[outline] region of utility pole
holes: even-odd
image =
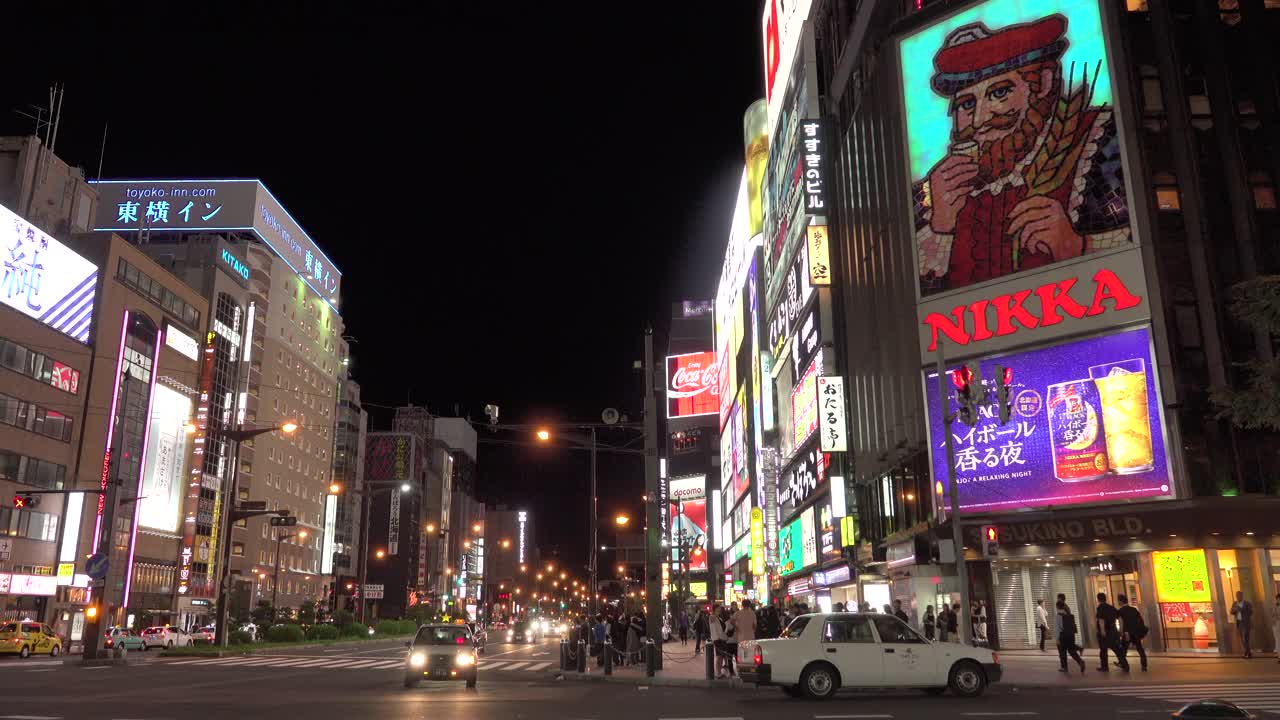
[[[646,496],[646,561],[645,604],[648,628],[659,628],[658,633],[650,632],[656,653],[655,668],[662,669],[662,639],[660,630],[663,619],[663,600],[661,596],[661,572],[662,568],[661,541],[663,529],[660,522],[657,443],[658,423],[653,355],[653,329],[646,326],[644,333],[643,373],[644,377],[644,461]]]
[[[961,599],[961,615],[958,621],[962,644],[967,644],[971,641],[969,589],[962,531],[960,519],[959,491],[955,470],[954,443],[951,427],[954,418],[946,386],[946,368],[942,340],[940,336],[936,343],[936,365],[938,380],[939,403],[942,415],[945,444],[953,544]]]
[[[589,602],[590,612],[594,615],[598,608],[598,556],[599,550],[598,527],[599,523],[598,508],[597,475],[597,432],[593,424],[590,428],[590,452],[591,468],[590,472],[591,516],[591,524],[590,577],[591,589]]]

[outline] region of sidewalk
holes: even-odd
[[[1242,682],[1263,680],[1280,683],[1280,667],[1273,654],[1260,655],[1249,661],[1238,657],[1188,656],[1184,654],[1149,653],[1149,672],[1141,672],[1135,652],[1130,654],[1131,672],[1125,673],[1114,667],[1106,673],[1096,671],[1099,656],[1095,649],[1081,654],[1087,665],[1083,675],[1073,663],[1070,673],[1060,673],[1056,651],[1042,653],[1037,650],[1012,650],[998,652],[1005,674],[997,688],[1018,689],[1076,687],[1094,687],[1110,685],[1140,685],[1187,682],[1206,683]],[[693,641],[683,646],[677,641],[663,646],[663,667],[650,679],[644,665],[615,665],[612,676],[605,676],[603,668],[595,666],[595,658],[588,658],[587,673],[562,672],[565,680],[611,682],[639,685],[740,688],[744,685],[736,678],[725,680],[707,680],[704,655],[693,656]]]

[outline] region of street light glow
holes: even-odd
[[[405,482],[400,485],[401,492],[407,493],[411,491],[411,485],[407,482]]]
[[[280,430],[287,434],[292,434],[300,427],[295,421],[289,420],[279,426]]]
[[[503,549],[507,549],[511,547],[511,542],[509,539],[505,539],[501,541],[501,545]]]
[[[341,484],[334,482],[329,486],[329,490],[330,494],[336,495],[341,493],[342,489]]]
[[[380,559],[384,558],[386,554],[384,550],[382,549],[378,549],[375,554],[376,558]]]
[[[629,523],[630,519],[628,515],[622,514],[618,514],[614,519],[615,523],[619,526],[625,526]]]
[[[434,524],[428,523],[426,526],[426,532],[430,533],[434,533],[436,528]]]
[[[184,429],[185,433],[189,435],[195,433],[198,428],[194,422],[188,422],[184,424]]]
[[[479,533],[481,531],[481,527],[482,527],[480,523],[475,523],[472,527],[473,532]]]
[[[549,431],[545,429],[541,429],[536,432],[536,436],[539,441],[548,441],[551,436]]]

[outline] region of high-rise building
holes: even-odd
[[[203,482],[225,495],[234,483],[236,497],[215,499],[216,515],[208,528],[211,548],[231,542],[231,572],[239,583],[236,606],[275,596],[281,607],[295,607],[307,600],[324,600],[332,580],[331,566],[321,557],[334,540],[326,536],[326,512],[337,512],[336,503],[327,499],[334,460],[340,382],[343,378],[343,323],[339,310],[341,273],[270,191],[257,180],[103,180],[91,185],[101,196],[94,226],[120,234],[157,262],[198,288],[214,311],[197,331],[215,349]],[[247,500],[265,501],[269,510],[285,509],[298,518],[295,528],[272,528],[262,516],[236,522],[229,537],[216,537],[232,504]],[[296,433],[269,432],[234,446],[224,431],[279,426],[288,421],[298,424]]]
[[[523,615],[529,605],[529,597],[534,591],[534,577],[541,564],[541,558],[536,545],[536,530],[534,514],[526,508],[507,505],[496,505],[485,508],[485,533],[487,552],[484,577],[484,588],[482,602],[492,620],[502,620]]]
[[[335,583],[334,594],[352,598],[354,587],[347,588],[355,575],[361,547],[361,501],[364,491],[364,457],[368,417],[360,402],[360,386],[353,380],[345,378],[341,385],[337,426],[337,439],[334,455],[333,479],[340,487],[340,492],[327,502],[335,503],[332,561],[334,578],[343,577],[349,578],[346,583]],[[350,603],[345,600],[334,607],[342,607]]]

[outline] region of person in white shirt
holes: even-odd
[[[1039,635],[1039,648],[1041,652],[1045,652],[1045,645],[1048,632],[1047,617],[1047,613],[1043,605],[1043,599],[1038,599],[1036,602],[1035,614],[1036,612],[1036,625]]]

